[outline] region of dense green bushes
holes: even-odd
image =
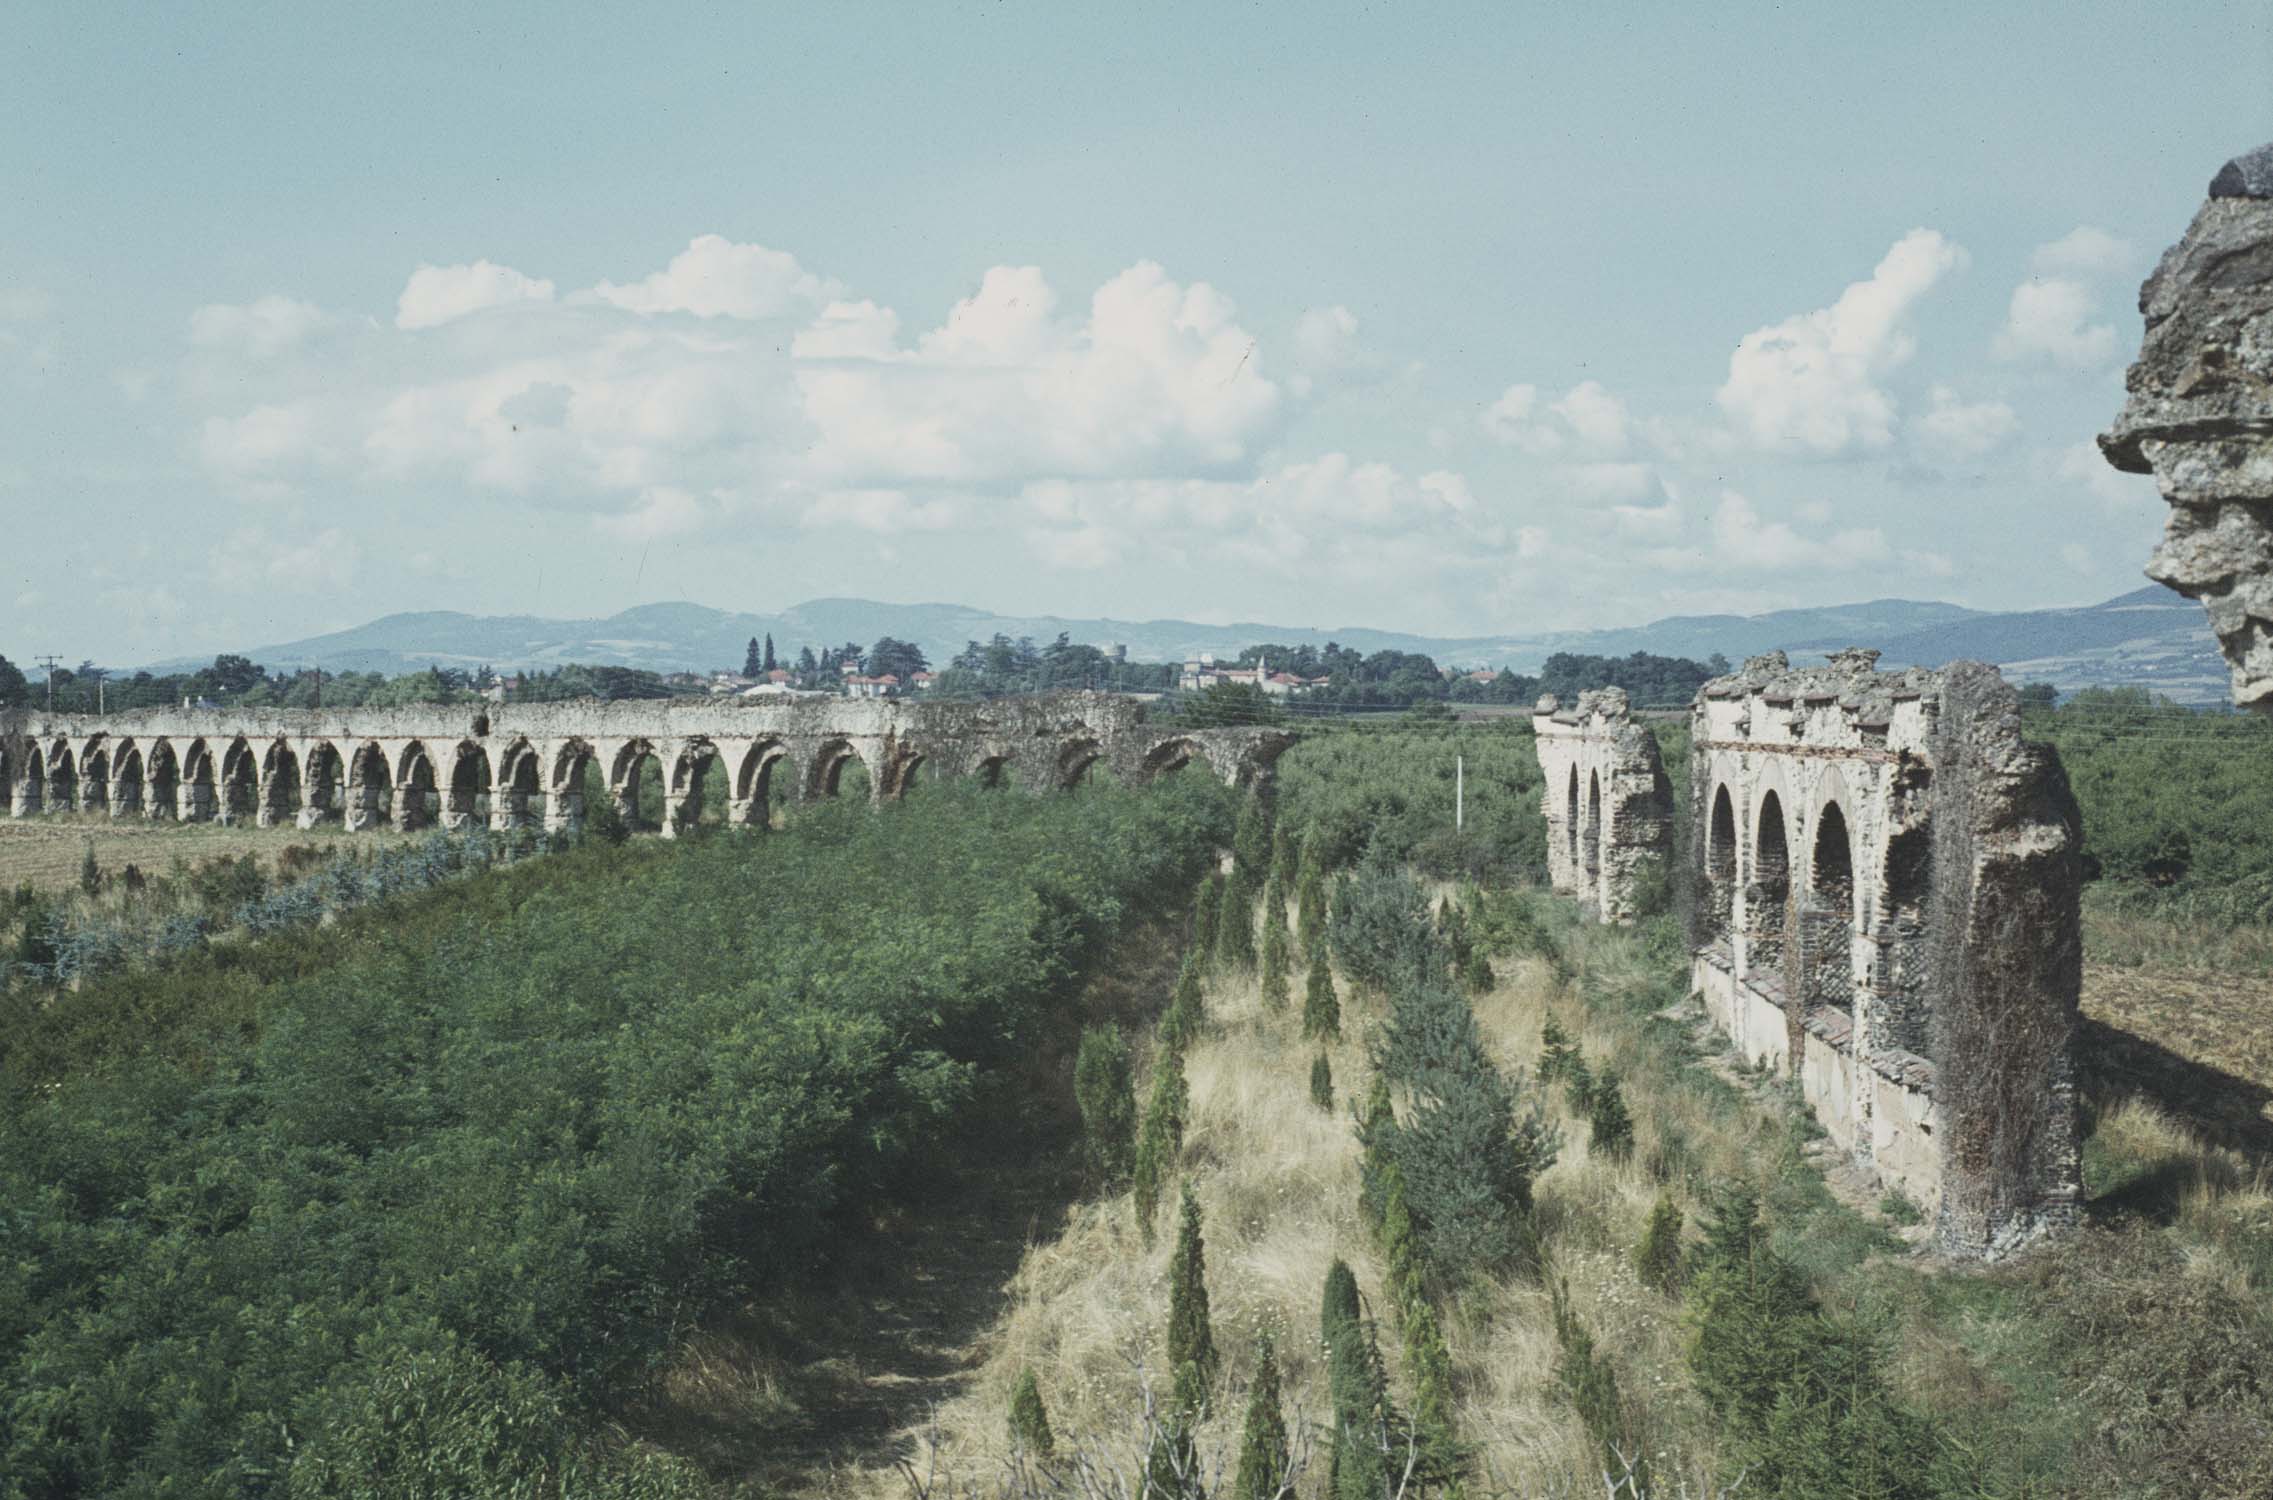
[[[1486,727],[1313,729],[1280,760],[1279,822],[1303,834],[1303,860],[1327,871],[1349,865],[1369,850],[1391,866],[1411,866],[1428,875],[1496,881],[1546,878],[1546,833],[1540,803],[1543,780],[1527,721],[1513,721]],[[1455,828],[1456,781],[1464,787],[1464,828]]]
[[[633,1391],[697,1317],[805,1275],[852,1217],[899,1190],[1048,1025],[1063,1027],[1083,974],[1115,932],[1178,908],[1230,825],[1220,787],[1182,777],[1164,790],[1037,800],[939,792],[881,818],[855,806],[819,810],[782,836],[583,849],[476,879],[312,933],[99,984],[57,1003],[120,1021],[80,1032],[76,1049],[9,1058],[0,1079],[0,1469],[24,1494],[168,1490],[172,1493],[663,1492],[650,1461],[594,1459],[579,1438],[594,1402]],[[463,1399],[423,1420],[448,1434],[449,1472],[374,1480],[354,1423],[406,1369],[442,1371]],[[141,1013],[165,1017],[164,1052],[131,1045]]]

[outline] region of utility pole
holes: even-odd
[[[1464,756],[1456,754],[1456,833],[1464,830]]]
[[[36,662],[46,668],[48,677],[47,708],[52,713],[54,709],[55,674],[60,664],[61,657],[50,655],[42,655],[35,658]]]
[[[107,703],[106,686],[108,669],[92,668],[87,672],[96,680],[98,692],[98,716],[107,715]]]

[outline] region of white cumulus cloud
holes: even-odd
[[[1929,393],[1930,406],[1916,421],[1916,430],[1928,447],[1953,458],[1977,458],[2000,447],[2020,429],[2018,417],[2007,403],[1993,400],[1965,402],[1952,387],[1936,384]]]
[[[1765,450],[1833,456],[1890,444],[1898,416],[1896,401],[1880,381],[1909,359],[1916,344],[1906,325],[1911,310],[1942,278],[1966,264],[1965,251],[1936,231],[1919,227],[1896,241],[1866,280],[1851,284],[1831,306],[1792,316],[1746,335],[1730,358],[1728,378],[1717,393],[1717,402],[1740,439]]]
[[[2119,273],[2134,264],[2136,253],[2130,243],[2094,226],[2079,226],[2061,239],[2038,246],[2032,257],[2032,265],[2039,273],[2103,276]]]
[[[753,243],[736,243],[713,234],[698,236],[663,269],[627,286],[602,281],[588,295],[631,312],[646,314],[683,312],[705,317],[761,319],[801,313],[827,301],[837,291],[833,284],[804,270],[793,255]]]
[[[2012,294],[2005,322],[1994,344],[1999,356],[2017,360],[2042,355],[2062,364],[2082,368],[2105,364],[2116,352],[2117,335],[2111,324],[2090,322],[2097,298],[2083,281],[2069,277],[2046,277],[2020,283]]]
[[[398,298],[395,325],[404,330],[428,329],[489,308],[520,302],[549,302],[554,298],[554,284],[548,280],[532,278],[515,269],[482,259],[468,265],[441,266],[421,265],[412,274]]]
[[[190,342],[202,348],[240,351],[255,358],[267,358],[288,350],[325,326],[331,319],[313,303],[273,294],[244,305],[210,304],[197,308],[191,315],[189,327]]]

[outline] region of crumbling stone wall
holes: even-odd
[[[2139,294],[2147,333],[2127,377],[2128,399],[2099,446],[2115,468],[2154,475],[2170,510],[2164,537],[2147,568],[2148,575],[2204,603],[2231,671],[2233,697],[2241,705],[2273,713],[2273,144],[2228,162],[2210,183],[2209,197],[2180,241],[2166,252]]]
[[[775,787],[795,801],[836,795],[844,767],[859,761],[876,801],[901,797],[922,773],[1044,790],[1074,786],[1095,767],[1132,784],[1196,763],[1231,784],[1266,783],[1292,735],[1269,728],[1188,729],[1148,722],[1141,702],[1112,694],[1082,692],[980,702],[651,700],[303,709],[146,709],[100,717],[15,708],[0,717],[0,780],[13,816],[72,810],[165,820],[338,823],[352,831],[390,822],[400,828],[469,826],[575,828],[583,822],[587,766],[597,766],[608,793],[635,824],[675,835],[700,817],[705,769],[724,766],[730,824],[762,826]],[[661,807],[640,806],[641,773],[651,760],[661,770]]]
[[[2080,1190],[2072,1061],[2080,983],[2080,819],[2055,752],[2020,738],[2017,695],[1992,668],[1962,662],[1942,671],[1877,672],[1872,651],[1841,651],[1825,667],[1794,670],[1781,652],[1757,658],[1702,688],[1693,711],[1693,982],[1713,1019],[1749,1061],[1794,1077],[1832,1139],[1931,1214],[1940,1246],[1953,1253],[1996,1256],[2075,1219]]]
[[[1671,787],[1655,740],[1646,727],[1631,717],[1628,696],[1619,688],[1584,692],[1568,710],[1551,693],[1538,700],[1533,721],[1536,750],[1545,778],[1543,808],[1547,823],[1550,876],[1555,890],[1580,898],[1606,923],[1628,922],[1640,915],[1647,883],[1666,881],[1673,843]]]

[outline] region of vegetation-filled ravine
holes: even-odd
[[[1143,794],[1104,787],[1052,800],[939,787],[881,817],[855,805],[820,808],[773,835],[585,844],[275,938],[225,946],[28,1003],[19,987],[0,1057],[0,1495],[708,1494],[692,1467],[642,1444],[605,1440],[606,1416],[709,1314],[810,1280],[842,1238],[920,1179],[1050,1035],[1112,940],[1182,902],[1231,827],[1225,790],[1193,775]]]

